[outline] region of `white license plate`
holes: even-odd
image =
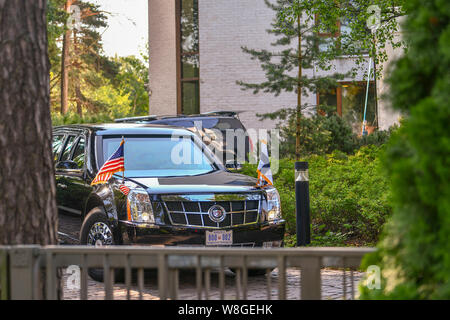
[[[228,230],[215,230],[213,231],[206,231],[206,245],[208,246],[223,245],[229,245],[233,244],[233,235],[232,230],[226,231]]]

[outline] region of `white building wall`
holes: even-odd
[[[403,53],[403,48],[397,48],[393,49],[391,45],[387,44],[386,47],[386,52],[389,58],[386,62],[383,63],[383,70],[381,78],[377,82],[378,109],[379,123],[379,130],[386,130],[394,124],[398,124],[401,114],[399,111],[392,109],[391,104],[386,95],[389,93],[389,87],[386,82],[386,78],[388,75],[392,67],[391,63],[400,57]],[[401,38],[401,32],[397,32],[394,37],[394,41],[399,41]],[[401,23],[401,20],[398,21]]]
[[[260,93],[255,95],[250,91],[242,91],[236,81],[241,80],[245,82],[257,83],[265,80],[264,74],[258,62],[251,60],[249,55],[242,51],[241,46],[258,49],[270,49],[270,42],[275,39],[265,32],[270,26],[273,16],[273,11],[266,6],[263,0],[252,1],[232,0],[223,0],[205,1],[199,0],[200,66],[200,97],[201,111],[225,110],[246,111],[239,116],[241,120],[247,128],[271,128],[275,126],[273,121],[259,121],[256,115],[275,111],[284,107],[294,107],[296,103],[295,93],[285,94],[275,97],[269,93]]]
[[[234,0],[217,0],[211,1],[199,0],[200,66],[200,102],[201,112],[205,112],[222,109],[226,110],[247,111],[239,116],[246,128],[275,128],[276,121],[267,120],[261,123],[256,115],[271,112],[287,107],[296,107],[297,99],[295,92],[281,94],[277,97],[270,93],[261,92],[255,95],[252,91],[242,91],[240,86],[236,84],[237,79],[249,83],[259,83],[265,81],[265,75],[257,60],[251,60],[251,56],[243,52],[241,47],[245,46],[251,49],[279,50],[280,47],[274,47],[269,44],[275,41],[276,37],[267,33],[266,29],[270,29],[274,16],[274,11],[266,6],[263,0],[250,1]],[[344,58],[337,61],[330,72],[337,72],[342,73],[354,66],[353,60],[349,58]],[[316,106],[316,94],[310,94],[302,98],[302,103],[307,103]],[[314,70],[304,70],[303,75],[314,76]],[[362,79],[361,73],[356,79]],[[318,74],[325,73],[319,70]]]
[[[246,111],[239,115],[246,128],[275,128],[276,121],[266,120],[261,122],[256,115],[275,111],[287,107],[296,107],[297,99],[295,92],[283,93],[276,97],[272,94],[261,92],[255,95],[250,91],[243,91],[236,81],[240,80],[250,83],[258,83],[265,80],[265,75],[258,62],[242,51],[242,45],[254,49],[264,49],[271,50],[279,48],[269,45],[277,38],[267,33],[275,13],[266,6],[263,0],[246,1],[242,0],[199,0],[200,83],[200,112],[220,110]],[[176,33],[175,0],[149,0],[150,84],[151,93],[150,102],[150,114],[160,115],[177,114],[176,47]],[[332,72],[344,73],[354,66],[354,61],[350,56],[335,61],[331,71],[304,70],[304,75],[312,76]],[[379,119],[380,129],[385,129],[397,121],[399,115],[392,111],[386,102],[380,101],[379,106]],[[302,98],[302,103],[316,106],[316,94],[311,94]],[[361,81],[367,71],[365,66],[358,74],[354,80]],[[378,85],[379,94],[386,91],[383,79]]]

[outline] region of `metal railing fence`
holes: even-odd
[[[107,247],[63,246],[13,246],[0,248],[0,298],[5,299],[61,299],[61,270],[73,265],[80,266],[80,284],[79,295],[80,299],[88,299],[88,268],[104,268],[104,295],[106,299],[114,299],[115,274],[119,272],[123,273],[127,299],[131,298],[132,281],[133,275],[137,273],[137,287],[142,300],[145,285],[144,280],[144,270],[151,269],[156,270],[158,299],[179,299],[179,273],[187,269],[195,270],[196,299],[209,299],[211,290],[211,272],[218,272],[218,287],[220,300],[225,298],[225,272],[228,267],[235,272],[235,299],[248,299],[248,285],[249,281],[248,270],[255,269],[266,269],[266,280],[267,300],[272,298],[272,283],[271,270],[278,269],[277,287],[278,299],[286,299],[286,268],[300,269],[300,282],[298,286],[301,299],[321,299],[321,268],[343,268],[342,287],[344,299],[355,297],[353,272],[359,268],[363,255],[373,252],[374,248],[249,248],[228,248],[166,247],[162,248],[125,246]],[[350,293],[346,291],[350,280]],[[349,271],[350,279],[346,276]]]

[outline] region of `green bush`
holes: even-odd
[[[381,149],[374,146],[366,146],[358,150],[355,154],[350,156],[338,151],[328,155],[312,155],[302,160],[309,162],[310,196],[312,231],[312,239],[318,243],[335,244],[353,243],[358,245],[363,244],[372,244],[377,241],[381,228],[392,209],[388,203],[389,195],[389,190],[384,173],[381,169],[380,162]],[[295,201],[294,160],[282,159],[279,162],[279,170],[274,176],[274,184],[280,193],[283,215],[287,222],[287,232],[294,235],[296,231],[295,208]],[[241,173],[256,176],[256,165],[245,164]]]
[[[385,164],[388,171],[392,194],[393,214],[386,226],[376,254],[366,257],[363,266],[378,265],[382,272],[381,290],[371,290],[361,287],[361,298],[378,299],[450,299],[450,132],[449,128],[450,108],[450,2],[440,0],[430,0],[425,2],[418,0],[409,0],[404,3],[408,13],[404,27],[406,39],[409,45],[406,55],[399,59],[390,78],[392,104],[397,109],[409,114],[399,131],[392,138],[386,152]]]
[[[301,144],[301,154],[307,155],[316,154],[329,154],[336,150],[348,154],[352,154],[363,146],[370,145],[381,146],[387,142],[391,133],[397,127],[394,127],[387,131],[376,131],[370,135],[361,137],[354,133],[348,122],[340,116],[336,114],[335,107],[321,105],[321,112],[308,117],[301,117],[301,132],[300,136]],[[282,141],[280,145],[280,157],[285,158],[291,158],[295,155],[296,137],[296,114],[295,109],[282,109],[275,112],[261,115],[257,115],[262,119],[280,120],[276,127],[280,130],[280,137]]]
[[[52,112],[51,116],[52,120],[52,125],[55,126],[71,124],[86,123],[104,123],[111,122],[114,120],[107,114],[87,114],[82,117],[77,114],[78,113],[69,112],[64,115],[59,114],[61,113]]]

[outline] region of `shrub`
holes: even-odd
[[[313,239],[320,241],[322,237],[334,237],[345,242],[350,242],[358,244],[371,244],[377,241],[382,226],[391,211],[389,203],[389,190],[384,173],[381,169],[380,162],[381,149],[374,146],[366,146],[358,150],[355,154],[350,156],[338,151],[328,155],[311,155],[302,160],[309,162],[310,192],[311,216]],[[287,232],[293,235],[296,231],[295,202],[294,160],[282,158],[279,162],[279,170],[274,176],[274,184],[280,193],[283,215],[287,222]],[[245,164],[242,173],[256,176],[256,165]]]
[[[52,120],[52,125],[55,126],[68,124],[87,123],[104,123],[111,122],[114,120],[107,114],[87,114],[82,117],[77,114],[78,113],[69,112],[64,115],[59,114],[61,113],[52,112],[51,116]]]
[[[387,131],[377,131],[367,136],[360,137],[353,132],[352,128],[345,119],[335,113],[335,107],[331,107],[322,105],[320,112],[307,117],[301,117],[301,153],[305,155],[318,154],[326,154],[331,153],[336,150],[349,154],[353,153],[361,147],[367,145],[381,146],[387,142],[392,131],[395,127]],[[262,119],[280,120],[276,127],[280,130],[280,137],[282,141],[280,145],[280,156],[286,158],[290,158],[295,155],[296,135],[296,114],[294,109],[282,109],[275,112],[261,115],[257,115]]]
[[[389,144],[384,162],[389,174],[389,180],[392,191],[393,214],[386,226],[376,254],[366,257],[364,267],[373,263],[380,267],[382,273],[381,290],[371,290],[362,287],[362,298],[405,299],[450,299],[450,293],[450,137],[449,123],[450,115],[450,2],[440,0],[430,0],[425,2],[417,0],[404,1],[407,12],[404,28],[409,47],[406,55],[398,60],[390,79],[392,104],[395,108],[407,112],[409,116]]]

